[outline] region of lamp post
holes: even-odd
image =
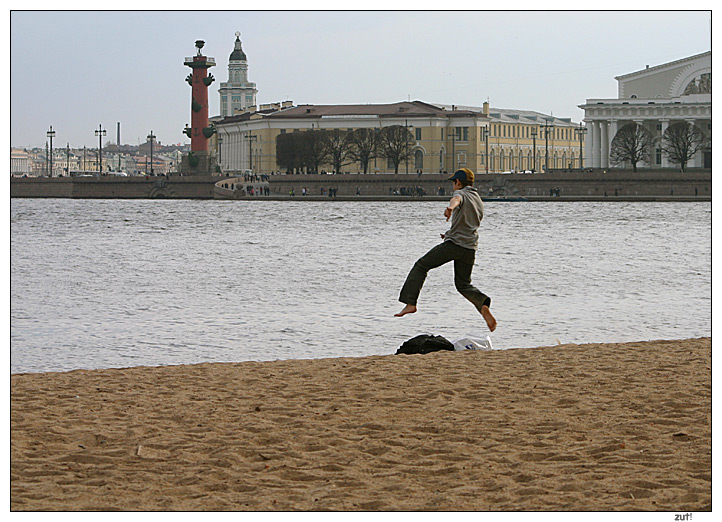
[[[536,140],[538,133],[535,127],[531,131],[531,135],[533,139],[533,162],[531,170],[533,174],[536,170]]]
[[[587,128],[583,126],[580,121],[579,127],[575,131],[579,137],[580,149],[579,162],[579,166],[580,172],[583,168],[583,148],[584,136],[587,132]]]
[[[451,133],[452,137],[452,172],[456,172],[456,163],[455,144],[457,134],[456,133],[456,129],[459,127],[454,127],[454,132]]]
[[[409,127],[413,128],[413,125],[408,125],[408,120],[405,120],[405,128],[406,132],[405,134],[406,152],[405,157],[406,155],[406,174],[408,174],[409,152],[408,148],[409,146],[409,137],[408,135],[409,131]]]
[[[99,144],[98,165],[98,169],[102,174],[102,137],[106,135],[106,130],[102,129],[102,125],[99,124],[99,129],[95,130],[95,134],[99,139]]]
[[[481,135],[485,145],[485,168],[487,175],[489,172],[489,164],[488,149],[489,127],[481,127]]]
[[[545,119],[545,124],[541,126],[544,130],[545,138],[545,173],[548,172],[548,162],[549,156],[548,147],[549,129],[551,129],[555,126],[553,124],[549,124],[549,119]]]
[[[49,177],[52,177],[53,173],[53,147],[52,142],[55,135],[55,131],[53,129],[51,124],[49,131],[47,131],[47,137],[48,135],[50,141],[49,162]]]
[[[248,138],[249,146],[249,170],[253,171],[252,154],[252,143],[257,140],[257,136],[253,135],[249,133],[247,137]]]
[[[151,176],[154,176],[153,157],[153,143],[156,137],[153,133],[152,129],[147,137],[150,143],[151,167],[150,165]]]
[[[69,178],[70,174],[70,168],[69,170],[70,164],[70,156],[69,141],[66,145],[66,174]]]
[[[223,140],[222,136],[218,135],[217,137],[218,149],[218,163],[222,172],[222,144]]]

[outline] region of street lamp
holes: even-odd
[[[453,127],[454,131],[454,132],[451,133],[452,139],[452,172],[456,172],[456,162],[455,143],[457,134],[455,130],[459,127]]]
[[[406,134],[405,132],[406,152],[406,174],[408,175],[409,152],[408,148],[409,144],[409,138],[408,134],[409,132],[409,127],[413,128],[413,125],[408,125],[408,120],[405,120],[405,126]]]
[[[218,153],[218,163],[222,171],[222,145],[223,139],[221,135],[217,135]]]
[[[575,129],[575,132],[578,134],[580,142],[580,147],[579,166],[580,172],[583,168],[583,148],[584,136],[587,132],[587,128],[583,126],[580,121],[579,128]]]
[[[66,145],[66,174],[69,178],[70,174],[70,169],[69,171],[70,163],[70,156],[69,141]]]
[[[99,129],[95,130],[95,134],[99,139],[98,170],[102,173],[102,137],[106,135],[106,130],[102,129],[102,125],[99,124]]]
[[[53,137],[55,136],[55,132],[52,127],[52,125],[51,124],[49,131],[47,131],[47,136],[49,137],[50,141],[49,164],[49,177],[52,177],[53,171],[53,150],[52,145]]]
[[[156,137],[153,133],[152,129],[147,137],[150,143],[151,161],[151,166],[150,168],[152,177],[154,175],[153,160],[153,143]]]
[[[489,128],[484,126],[481,130],[482,134],[482,137],[485,143],[485,162],[486,172],[488,175],[489,171],[489,163],[488,148]]]
[[[252,143],[257,140],[258,137],[249,133],[247,137],[249,144],[249,170],[253,171],[252,156]]]
[[[545,118],[545,125],[540,126],[545,129],[545,173],[548,172],[548,161],[549,157],[548,146],[548,140],[550,131],[548,130],[554,128],[554,124],[549,124],[549,119]]]
[[[536,170],[536,139],[538,134],[536,128],[532,128],[531,133],[531,135],[533,139],[533,162],[531,170],[533,172],[537,171]]]

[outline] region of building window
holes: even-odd
[[[424,153],[420,150],[416,150],[414,153],[414,161],[415,169],[419,170],[420,169],[422,170],[424,166],[423,163]]]
[[[417,141],[421,140],[421,128],[416,128],[415,131],[415,138]]]
[[[656,148],[655,151],[655,162],[657,165],[661,165],[662,161],[662,152],[660,148]]]

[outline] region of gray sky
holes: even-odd
[[[410,99],[436,103],[479,106],[488,99],[492,107],[532,110],[580,121],[584,114],[577,106],[592,98],[616,98],[618,76],[711,50],[711,11],[295,11],[14,11],[10,13],[11,102],[10,139],[12,147],[44,146],[50,125],[56,132],[54,147],[98,147],[94,133],[100,123],[108,132],[106,140],[116,142],[116,124],[121,123],[121,143],[136,144],[144,141],[151,129],[162,144],[188,143],[181,131],[190,120],[190,86],[184,81],[191,69],[183,65],[184,58],[195,54],[194,40],[205,40],[204,54],[215,58],[217,65],[209,70],[217,80],[209,87],[210,116],[219,115],[219,87],[227,78],[228,59],[238,30],[249,62],[249,80],[257,84],[259,104],[288,100],[301,104],[391,103]]]

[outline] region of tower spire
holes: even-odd
[[[228,72],[228,81],[222,83],[219,89],[221,114],[222,117],[232,116],[245,110],[256,106],[256,95],[257,93],[256,84],[248,81],[248,67],[247,56],[242,48],[242,43],[240,39],[241,33],[237,31],[233,50],[229,57]]]

